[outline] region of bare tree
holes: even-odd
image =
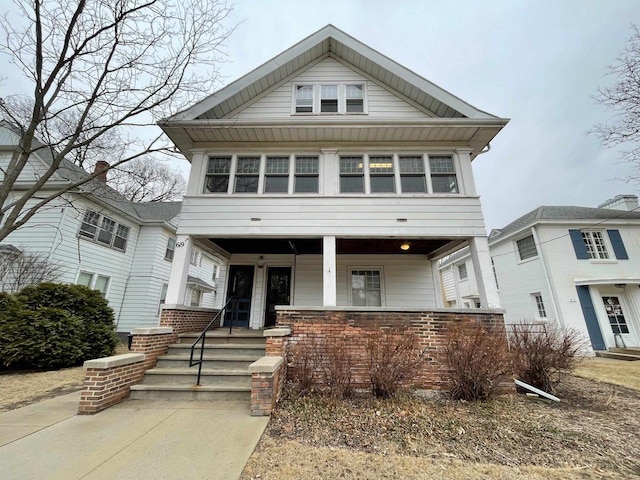
[[[108,156],[111,168],[155,152],[171,154],[168,141],[161,134],[148,140],[148,126],[212,91],[218,77],[216,66],[220,62],[221,47],[232,31],[222,25],[231,10],[220,0],[88,0],[68,1],[14,0],[16,12],[6,14],[0,25],[0,52],[19,69],[33,88],[33,96],[6,96],[0,99],[0,113],[19,129],[19,147],[7,165],[2,168],[3,180],[0,186],[0,242],[13,231],[22,226],[44,205],[87,182],[88,178],[74,179],[55,191],[43,188],[60,167],[65,157],[78,155],[90,145],[115,138],[121,148]],[[44,153],[50,160],[48,168],[35,176],[32,183],[16,197],[14,187],[30,156],[36,152]],[[14,196],[11,202],[6,202],[11,192]]]
[[[154,158],[142,157],[121,165],[112,170],[113,175],[107,183],[129,200],[135,202],[156,202],[182,199],[186,188],[186,183],[180,172]]]
[[[61,265],[50,261],[45,255],[35,252],[18,251],[9,253],[0,253],[0,290],[12,293],[20,290],[29,285],[37,285],[44,282],[54,282],[60,279],[64,273],[64,269]]]
[[[627,180],[640,182],[640,30],[636,25],[632,25],[632,33],[622,53],[609,68],[609,75],[614,77],[614,82],[609,86],[599,88],[594,98],[600,104],[604,105],[614,113],[613,119],[609,123],[595,125],[591,132],[597,136],[606,147],[626,146],[628,149],[623,152],[622,159],[634,163],[637,173]]]

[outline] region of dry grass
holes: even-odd
[[[596,357],[585,359],[579,364],[574,373],[575,375],[600,382],[610,383],[633,389],[640,390],[640,361],[627,361]]]
[[[384,401],[363,397],[343,402],[332,402],[315,398],[288,398],[283,401],[272,418],[264,437],[245,469],[242,480],[257,479],[367,478],[374,480],[388,478],[430,478],[461,479],[484,478],[564,479],[629,478],[640,475],[640,447],[634,439],[640,428],[640,392],[568,376],[557,392],[562,399],[560,404],[542,402],[517,395],[506,395],[489,402],[455,402],[441,398],[426,400],[407,397]]]

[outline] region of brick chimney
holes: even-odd
[[[100,173],[95,178],[105,183],[107,183],[107,170],[110,166],[111,165],[107,162],[102,160],[100,160],[96,162],[94,169],[94,173]]]

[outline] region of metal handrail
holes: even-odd
[[[229,305],[236,299],[233,295],[227,302],[221,310],[217,313],[209,324],[205,328],[199,336],[194,342],[191,347],[189,367],[197,365],[199,366],[198,370],[197,379],[196,385],[200,385],[201,374],[204,351],[204,349],[206,342],[206,333],[211,327],[222,315],[226,310]],[[199,361],[194,362],[193,357],[196,346],[202,339],[202,344],[200,348],[200,356]],[[232,321],[230,318],[230,328],[229,333],[231,333]]]

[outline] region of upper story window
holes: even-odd
[[[393,161],[393,157],[389,154],[384,156],[369,156],[370,186],[370,191],[373,193],[395,193],[395,181]]]
[[[170,261],[172,261],[174,257],[175,250],[176,244],[176,240],[172,238],[169,238],[166,247],[164,259]]]
[[[429,159],[433,192],[434,193],[458,193],[457,177],[452,156],[447,155],[429,156]]]
[[[602,230],[582,230],[581,233],[589,258],[594,259],[609,259],[610,257],[605,242]]]
[[[289,156],[279,156],[275,157],[267,157],[266,162],[264,192],[267,193],[287,193],[288,191],[290,164],[290,160]]]
[[[361,156],[340,156],[340,193],[364,193],[364,158]]]
[[[319,159],[315,156],[297,156],[295,159],[295,167],[294,190],[295,193],[318,193],[319,165]]]
[[[239,193],[257,193],[258,191],[260,161],[260,157],[239,157],[237,161],[234,192]]]
[[[86,210],[83,217],[78,234],[81,237],[123,252],[125,251],[130,228],[117,223],[113,220],[92,210]]]
[[[468,278],[467,268],[466,263],[465,263],[458,265],[458,275],[460,280],[464,280]]]
[[[228,193],[229,179],[231,168],[231,157],[210,157],[209,159],[205,184],[205,188],[207,192],[216,193]]]
[[[516,242],[519,254],[520,260],[525,260],[531,258],[536,257],[538,254],[535,242],[533,235],[530,235],[521,239]]]
[[[399,159],[401,187],[403,193],[424,193],[427,191],[426,187],[423,157],[419,155],[417,156],[400,156]]]
[[[299,114],[360,114],[367,113],[366,96],[366,90],[365,83],[336,83],[327,83],[305,84],[294,85],[294,99],[292,112]]]

